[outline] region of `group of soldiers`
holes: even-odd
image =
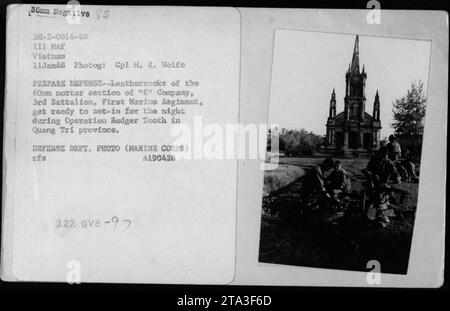
[[[391,183],[399,184],[403,181],[412,182],[418,181],[418,177],[416,171],[416,167],[408,150],[405,150],[403,159],[401,158],[402,154],[402,150],[400,145],[394,135],[389,135],[389,143],[382,145],[376,154],[370,159],[366,169],[362,171],[366,176],[369,182],[373,182],[376,187],[378,185],[387,186]]]
[[[300,191],[301,203],[302,207],[306,206],[313,200],[317,208],[324,207],[339,207],[339,197],[350,192],[351,184],[348,173],[343,169],[340,161],[326,158],[323,162],[306,173]],[[418,181],[415,164],[412,161],[408,152],[404,152],[402,157],[402,152],[401,147],[394,135],[391,135],[387,144],[381,146],[377,152],[371,156],[366,168],[362,170],[368,185],[373,188],[389,188],[391,184],[398,184],[404,181]]]

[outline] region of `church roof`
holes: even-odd
[[[333,118],[329,118],[327,124],[333,123],[338,126],[343,125],[344,121],[344,112],[342,111]],[[364,112],[364,123],[369,125],[373,123],[371,122],[377,121],[371,115],[366,112]]]

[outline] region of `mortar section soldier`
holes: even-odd
[[[416,172],[416,165],[415,165],[413,157],[411,153],[407,148],[404,153],[404,158],[402,161],[402,165],[405,169],[407,173],[407,178],[409,182],[418,182],[419,178]]]
[[[389,159],[388,155],[388,151],[386,147],[381,147],[378,153],[370,159],[366,168],[363,172],[369,182],[374,186],[387,185],[392,180],[396,183],[400,183],[401,179],[399,174],[396,169],[394,162]]]
[[[349,192],[351,188],[351,185],[350,180],[348,176],[348,172],[343,169],[340,161],[336,160],[334,163],[334,169],[326,179],[326,186],[328,190],[328,191],[333,193],[337,191],[341,191],[345,193]]]
[[[325,184],[325,176],[330,170],[334,168],[334,161],[330,158],[326,158],[320,165],[316,166],[307,172],[304,177],[300,190],[300,194],[301,208],[303,212],[306,209],[310,209],[310,204],[312,200],[317,204],[319,208],[326,208],[331,197],[328,193]]]
[[[391,161],[397,161],[400,159],[401,153],[401,147],[396,138],[394,135],[390,135],[389,138],[389,142],[386,147],[387,147],[388,157]]]
[[[389,135],[389,143],[387,144],[388,154],[389,159],[393,161],[397,171],[400,175],[404,181],[408,182],[413,181],[417,181],[418,179],[415,170],[415,165],[411,158],[410,152],[406,148],[404,151],[404,155],[403,159],[400,159],[402,152],[401,146],[394,135]]]

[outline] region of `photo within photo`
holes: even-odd
[[[426,107],[431,41],[346,34],[327,33],[277,29],[275,35],[268,124],[277,124],[268,135],[267,163],[270,169],[264,172],[264,182],[259,254],[259,262],[340,270],[369,271],[367,263],[378,263],[381,273],[407,274],[417,204],[422,144]],[[276,138],[280,144],[278,150],[271,150],[271,143]],[[271,159],[278,158],[278,165],[270,166]]]

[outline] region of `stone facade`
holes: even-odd
[[[380,105],[378,89],[375,96],[373,111],[372,116],[365,112],[365,105],[366,101],[365,94],[365,87],[367,75],[363,66],[362,71],[360,71],[359,64],[359,38],[357,34],[355,41],[353,55],[351,63],[345,77],[346,81],[346,92],[344,100],[344,111],[336,115],[336,94],[333,88],[330,102],[329,115],[326,126],[326,142],[327,148],[331,149],[342,150],[346,152],[369,150],[378,148],[379,134],[381,128],[380,115]]]

